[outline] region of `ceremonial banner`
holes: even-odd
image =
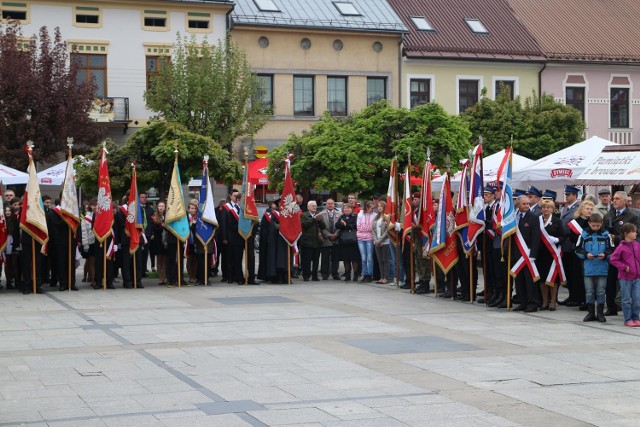
[[[502,188],[502,194],[500,202],[499,218],[502,236],[502,242],[517,230],[517,224],[515,208],[513,201],[512,174],[512,148],[510,148],[505,150],[505,156],[499,170],[499,182],[504,182],[504,188]]]
[[[60,203],[60,211],[62,219],[66,222],[75,236],[80,222],[80,216],[77,191],[76,186],[75,171],[73,167],[73,162],[71,148],[69,151],[66,167]]]
[[[431,164],[430,160],[427,160],[423,169],[421,199],[420,206],[419,225],[421,226],[422,240],[422,251],[423,257],[427,256],[431,247],[432,233],[432,228],[435,224],[435,219],[436,217],[432,199]]]
[[[469,188],[469,198],[468,202],[469,210],[469,223],[467,236],[470,244],[474,244],[477,238],[485,230],[485,214],[483,193],[484,195],[482,145],[480,144],[473,149],[473,160],[470,177]]]
[[[251,183],[248,178],[248,166],[245,161],[243,180],[243,192],[242,190],[243,199],[238,224],[238,233],[246,240],[251,236],[254,223],[258,221],[258,217],[257,208],[255,203],[254,190],[254,184]]]
[[[395,224],[397,221],[398,194],[397,193],[397,159],[394,158],[391,163],[390,170],[390,174],[385,211],[385,215],[387,215],[391,224]],[[394,227],[389,232],[389,236],[393,243],[397,245],[398,237]]]
[[[29,178],[24,195],[20,219],[20,228],[41,244],[44,246],[48,240],[48,230],[39,186],[38,182],[36,169],[32,155],[32,148],[28,146],[27,153],[28,151],[29,163],[28,172]]]
[[[208,170],[208,156],[204,156],[203,165],[202,182],[200,191],[198,215],[196,226],[196,236],[205,247],[213,238],[219,225],[217,219],[215,209],[215,201],[213,197]]]
[[[403,225],[402,224],[403,236],[403,249],[405,242],[410,242],[411,234],[411,230],[413,225],[412,196],[410,186],[410,165],[407,165],[405,172],[404,187],[404,193],[402,213]]]
[[[106,156],[107,152],[104,146],[101,151],[98,179],[98,191],[93,230],[96,239],[100,242],[104,242],[111,234],[114,217],[112,205],[112,199],[109,174]]]
[[[132,176],[127,205],[125,227],[125,232],[129,237],[130,242],[129,251],[132,254],[136,252],[139,246],[140,240],[140,236],[143,231],[142,214],[139,199],[139,195],[137,187],[137,177],[135,161],[132,165]]]
[[[175,236],[179,241],[186,242],[190,232],[186,209],[184,202],[182,187],[178,162],[176,153],[176,157],[174,164],[167,201],[165,220],[165,228]]]
[[[458,196],[456,202],[456,230],[460,238],[465,253],[468,254],[473,246],[470,242],[468,237],[469,215],[469,211],[468,202],[469,198],[468,193],[468,176],[467,172],[468,170],[469,160],[465,159],[460,161],[462,168],[460,179]]]
[[[447,173],[440,196],[439,210],[437,215],[432,246],[430,253],[438,265],[445,274],[458,262],[458,255],[455,231],[455,213],[450,193],[450,187],[449,173]]]
[[[290,156],[285,161],[285,175],[283,191],[280,202],[280,234],[290,246],[294,246],[302,233],[300,219],[302,212],[296,201],[296,197],[290,171]]]

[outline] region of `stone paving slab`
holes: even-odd
[[[620,319],[612,318],[605,324],[583,324],[581,312],[561,306],[557,312],[541,312],[528,315],[409,293],[390,286],[331,281],[289,285],[233,286],[216,283],[212,287],[164,288],[149,284],[141,290],[91,290],[82,283],[80,292],[51,292],[43,296],[0,291],[0,426],[299,426],[515,426],[582,425],[635,426],[640,415],[640,331],[622,327]]]

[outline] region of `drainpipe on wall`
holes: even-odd
[[[398,86],[398,108],[402,107],[402,50],[403,42],[406,35],[402,34],[401,39],[398,44]]]
[[[539,105],[541,105],[542,101],[541,99],[542,95],[542,74],[546,68],[547,67],[547,63],[545,62],[540,70],[538,74],[538,91]]]

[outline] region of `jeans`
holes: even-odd
[[[640,316],[640,279],[628,280],[620,279],[621,302],[623,314],[624,322],[632,320],[639,320]]]
[[[604,305],[606,297],[607,276],[584,276],[584,284],[587,304],[595,304],[596,298],[599,305]]]
[[[372,276],[373,272],[373,240],[358,240],[358,247],[361,255],[362,271],[362,276]]]
[[[396,273],[396,253],[397,247],[391,244],[389,245],[390,253],[390,267],[389,274],[387,278],[389,280],[394,280]],[[398,271],[399,275],[398,279],[399,283],[404,281],[404,267],[401,261],[398,266]]]

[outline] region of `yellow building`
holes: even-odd
[[[262,89],[260,95],[266,105],[271,105],[273,114],[267,124],[255,137],[255,145],[274,147],[284,143],[290,134],[303,132],[326,111],[337,116],[346,116],[382,99],[387,99],[394,105],[400,105],[400,41],[406,28],[387,3],[373,0],[345,1],[317,0],[237,0],[232,16],[232,38],[246,53],[253,68],[259,76]]]
[[[448,113],[457,114],[478,102],[484,88],[487,96],[493,99],[503,87],[508,87],[512,97],[520,95],[524,98],[539,93],[539,74],[544,67],[545,59],[536,41],[515,16],[504,0],[468,0],[461,2],[451,2],[447,0],[388,0],[410,31],[403,41],[402,82],[401,105],[410,108],[422,103],[435,101],[441,104]]]

